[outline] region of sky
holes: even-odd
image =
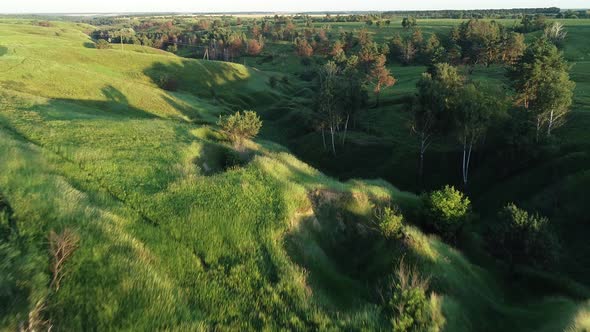
[[[247,11],[280,12],[323,11],[363,11],[453,9],[519,8],[532,7],[589,8],[590,4],[589,0],[468,0],[421,0],[417,1],[373,0],[360,1],[344,0],[302,0],[294,1],[276,0],[272,1],[264,0],[211,0],[207,1],[199,0],[0,0],[0,13],[107,13],[130,12],[243,12]]]

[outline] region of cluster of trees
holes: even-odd
[[[378,45],[372,41],[369,34],[365,31],[360,31],[357,38],[348,33],[341,35],[341,39],[335,43],[330,53],[332,59],[318,70],[318,86],[314,110],[315,117],[314,128],[321,130],[324,147],[326,149],[325,131],[329,131],[331,139],[331,147],[332,153],[336,154],[335,137],[337,133],[342,132],[342,145],[345,141],[350,119],[354,120],[361,110],[368,106],[368,89],[371,88],[376,98],[377,105],[379,105],[380,95],[383,90],[395,84],[395,79],[386,66],[387,59]]]
[[[545,29],[547,17],[541,14],[536,15],[525,15],[522,19],[520,24],[517,28],[520,32],[527,33]]]
[[[588,10],[576,10],[578,11],[570,10],[566,10],[568,11],[558,13],[555,17],[558,18],[574,19],[581,18],[589,18],[590,16],[590,11]]]
[[[493,121],[506,111],[507,104],[502,96],[502,92],[481,82],[474,81],[468,82],[465,76],[461,75],[456,67],[444,63],[434,65],[432,72],[425,72],[417,84],[418,91],[411,107],[413,117],[411,124],[412,130],[419,139],[419,152],[420,156],[419,173],[422,177],[424,166],[424,154],[435,138],[443,136],[455,137],[462,150],[461,158],[462,158],[461,166],[463,183],[467,185],[472,153],[478,144],[482,140]]]
[[[495,21],[486,21],[473,19],[463,23],[459,26],[452,29],[449,36],[439,36],[433,33],[426,39],[419,28],[413,28],[411,33],[402,35],[398,34],[389,42],[390,55],[391,60],[396,60],[404,64],[420,64],[430,66],[435,63],[444,62],[455,64],[480,64],[489,65],[494,63],[511,64],[522,55],[525,47],[525,39],[523,34],[511,31]]]
[[[412,119],[411,127],[419,141],[419,173],[422,177],[424,166],[424,155],[434,139],[442,136],[455,137],[461,148],[461,165],[463,184],[467,185],[472,154],[478,145],[483,142],[489,129],[500,121],[518,121],[510,116],[509,109],[514,108],[523,112],[526,121],[523,125],[533,129],[536,141],[540,141],[543,130],[546,137],[551,136],[552,130],[564,122],[572,102],[574,83],[569,79],[568,66],[558,48],[545,38],[539,38],[528,47],[522,56],[518,58],[510,68],[509,74],[515,94],[514,98],[506,98],[504,92],[496,87],[477,81],[470,81],[454,66],[444,63],[434,65],[430,72],[425,72],[417,84],[417,93],[411,105]]]
[[[497,256],[506,260],[512,269],[517,264],[527,264],[540,267],[549,265],[556,262],[559,258],[560,244],[552,229],[548,218],[542,216],[537,213],[531,213],[519,208],[514,203],[508,203],[498,214],[497,219],[491,228],[487,237],[490,249]]]
[[[559,241],[552,230],[549,219],[536,213],[532,213],[517,207],[514,203],[509,203],[500,210],[488,230],[485,237],[492,253],[496,256],[507,261],[512,269],[517,264],[524,264],[536,266],[546,266],[556,262],[559,258],[560,246]],[[454,242],[467,224],[471,221],[477,219],[471,207],[469,198],[452,186],[445,187],[422,195],[423,209],[422,222],[426,229],[440,235],[447,241]],[[393,234],[399,234],[398,227],[398,219],[391,218],[395,223],[390,222],[383,225],[394,224]]]
[[[438,62],[443,61],[446,52],[437,35],[433,33],[426,41],[424,38],[420,29],[414,29],[412,33],[403,37],[398,33],[391,41],[389,45],[390,51],[389,56],[392,60],[396,60],[406,65],[413,64],[422,64],[429,65]]]
[[[503,18],[520,18],[524,15],[530,15],[541,14],[549,16],[559,15],[561,11],[556,7],[550,7],[548,8],[525,8],[503,9],[486,9],[464,10],[435,10],[413,11],[390,11],[382,13],[382,16],[387,17],[392,17],[406,15],[419,18],[448,18],[452,19]]]

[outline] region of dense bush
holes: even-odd
[[[246,139],[251,139],[257,135],[262,126],[262,122],[258,115],[253,111],[244,111],[243,113],[239,112],[233,114],[225,117],[220,117],[218,124],[222,130],[229,138],[237,149],[241,149],[243,145],[243,141]]]
[[[389,297],[384,306],[385,310],[394,332],[408,332],[439,331],[442,324],[441,319],[436,314],[427,295],[428,286],[429,286],[428,280],[421,277],[415,268],[407,267],[402,260],[396,272],[396,277],[390,286]]]
[[[111,44],[107,41],[103,39],[100,39],[95,43],[95,47],[98,49],[109,49],[111,48]]]
[[[178,86],[179,84],[177,79],[167,74],[166,74],[159,76],[158,83],[159,87],[165,90],[170,91],[174,91],[178,90]]]
[[[490,244],[491,250],[499,256],[508,260],[511,265],[518,263],[531,263],[538,266],[542,265],[546,265],[555,261],[558,256],[559,245],[557,239],[550,229],[548,218],[541,216],[536,213],[529,213],[510,203],[500,211],[497,222],[493,227],[489,235],[488,240]]]
[[[381,233],[385,238],[390,239],[401,239],[404,234],[403,215],[396,208],[386,207],[382,209],[377,209],[375,213],[378,227]]]
[[[451,186],[446,185],[443,189],[431,192],[422,196],[425,209],[424,214],[426,224],[443,237],[448,240],[454,240],[461,229],[471,216],[470,200],[463,193]]]

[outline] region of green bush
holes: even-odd
[[[404,235],[403,215],[396,208],[386,207],[385,208],[376,210],[376,215],[377,223],[382,234],[386,239],[401,239]]]
[[[168,45],[166,49],[167,52],[174,53],[178,52],[178,48],[176,44],[170,44],[172,45]]]
[[[435,191],[423,196],[423,200],[425,209],[426,224],[443,237],[448,240],[454,240],[461,229],[470,217],[470,200],[461,192],[453,187],[446,185],[443,189]]]
[[[508,260],[511,265],[515,263],[530,263],[533,265],[545,265],[556,261],[558,257],[559,245],[557,239],[550,229],[548,218],[541,216],[536,213],[530,213],[517,207],[514,203],[510,203],[501,210],[498,215],[498,219],[491,232],[488,241],[493,252],[499,256]]]
[[[269,79],[269,84],[272,88],[276,88],[277,84],[278,86],[278,81],[279,81],[277,77],[275,76],[271,76]]]
[[[159,87],[167,91],[177,91],[178,89],[179,84],[177,79],[167,74],[164,74],[159,77],[158,82]]]
[[[262,122],[258,115],[253,111],[244,111],[243,113],[237,112],[232,115],[224,117],[220,117],[218,124],[222,130],[229,138],[237,149],[241,149],[243,145],[243,141],[246,139],[250,139],[256,136],[262,127]]]
[[[392,284],[389,298],[385,304],[385,310],[392,327],[393,331],[400,332],[421,331],[438,331],[440,328],[441,320],[435,315],[430,301],[427,295],[428,286],[428,280],[421,277],[416,269],[408,267],[402,261],[399,266],[397,271],[395,280]]]
[[[107,41],[103,39],[100,39],[95,43],[95,47],[98,49],[109,49],[111,48],[111,44]]]

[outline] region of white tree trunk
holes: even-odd
[[[551,131],[554,123],[554,110],[551,110],[550,115],[549,121],[548,123],[547,136],[549,137],[551,135]]]
[[[334,125],[331,125],[330,128],[331,138],[332,150],[334,155],[336,154],[335,147],[335,130]]]
[[[344,132],[342,140],[342,144],[345,144],[346,134],[347,134],[347,130],[349,119],[349,115],[347,112],[346,122],[345,120],[344,128]]]

